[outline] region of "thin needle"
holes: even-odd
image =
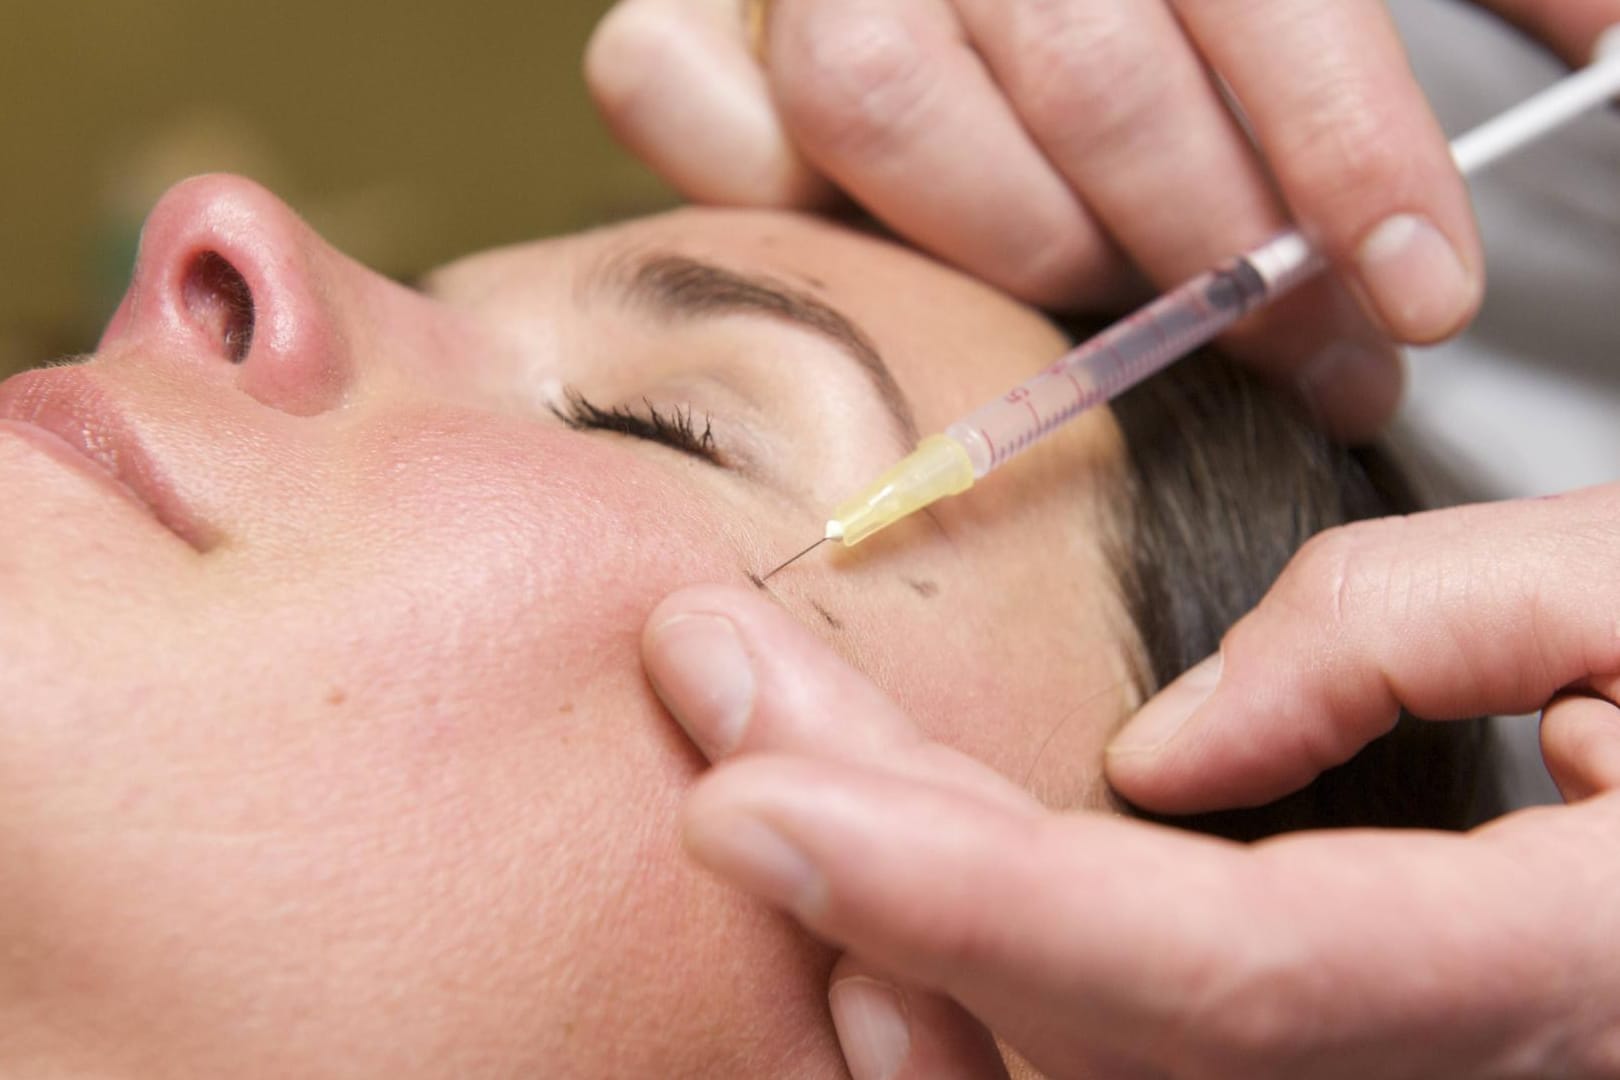
[[[831,537],[824,537],[805,549],[766,574],[759,581],[765,582],[790,565],[798,561],[827,541]]]

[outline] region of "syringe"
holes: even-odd
[[[831,539],[851,546],[942,498],[966,491],[978,480],[1068,422],[1119,395],[1209,341],[1244,316],[1282,296],[1326,268],[1325,260],[1296,229],[1188,282],[1082,344],[1027,381],[920,443],[916,450],[852,498],[836,508],[821,539],[765,575],[767,579]],[[1453,160],[1465,176],[1473,175],[1620,93],[1620,26],[1602,36],[1595,62],[1452,142]]]

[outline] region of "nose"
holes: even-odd
[[[102,340],[102,351],[162,356],[195,366],[199,375],[234,385],[263,404],[299,416],[314,415],[340,405],[354,377],[337,307],[344,261],[286,205],[256,183],[237,177],[214,175],[187,180],[167,192],[146,220],[132,282]]]

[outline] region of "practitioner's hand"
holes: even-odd
[[[650,620],[643,657],[666,702],[717,767],[690,799],[684,833],[695,857],[732,882],[786,908],[817,934],[861,958],[866,979],[836,985],[832,1003],[856,1076],[997,1076],[1001,1065],[953,999],[1050,1076],[1331,1077],[1616,1076],[1620,1061],[1620,792],[1620,485],[1555,500],[1444,512],[1336,531],[1303,552],[1262,606],[1228,636],[1218,684],[1208,666],[1155,699],[1114,749],[1109,775],[1128,797],[1171,812],[1257,802],[1298,787],[1388,727],[1399,705],[1433,718],[1544,708],[1543,749],[1570,806],[1522,811],[1467,836],[1363,831],[1296,835],[1248,848],[1097,814],[1053,814],[979,763],[927,740],[860,676],[758,594],[711,587],[669,598]],[[730,627],[739,645],[733,695],[693,679],[678,648],[695,626]],[[698,613],[719,623],[678,622]]]
[[[799,207],[825,206],[832,184],[908,239],[1029,301],[1058,308],[1119,306],[1144,287],[1129,268],[1167,288],[1299,221],[1333,259],[1363,304],[1324,280],[1241,328],[1229,344],[1264,370],[1293,379],[1341,434],[1366,436],[1388,419],[1401,387],[1399,356],[1386,339],[1424,343],[1448,336],[1471,318],[1482,293],[1481,254],[1465,191],[1381,3],[1359,0],[772,0],[759,60],[743,26],[747,0],[622,0],[600,27],[587,58],[587,75],[601,108],[622,140],[688,197],[701,202]],[[1620,19],[1620,0],[1483,0],[1583,63],[1599,28]],[[1253,142],[1225,106],[1209,70],[1218,72],[1247,111]]]

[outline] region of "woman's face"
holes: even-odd
[[[0,1072],[111,1075],[819,1075],[836,1066],[823,1006],[825,951],[684,863],[676,838],[677,806],[701,764],[649,690],[637,661],[641,623],[660,597],[689,582],[746,582],[819,536],[828,511],[931,431],[1049,361],[1065,344],[1036,314],[913,254],[826,224],[781,214],[693,210],[473,257],[433,273],[416,292],[374,275],[329,248],[276,199],[245,181],[211,176],[175,188],[150,216],[132,287],[90,362],[17,376],[0,395]],[[1101,740],[1124,708],[1125,651],[1096,525],[1118,451],[1110,421],[1085,421],[982,487],[847,552],[823,549],[770,582],[772,596],[885,685],[931,731],[1056,801],[1096,801]]]

